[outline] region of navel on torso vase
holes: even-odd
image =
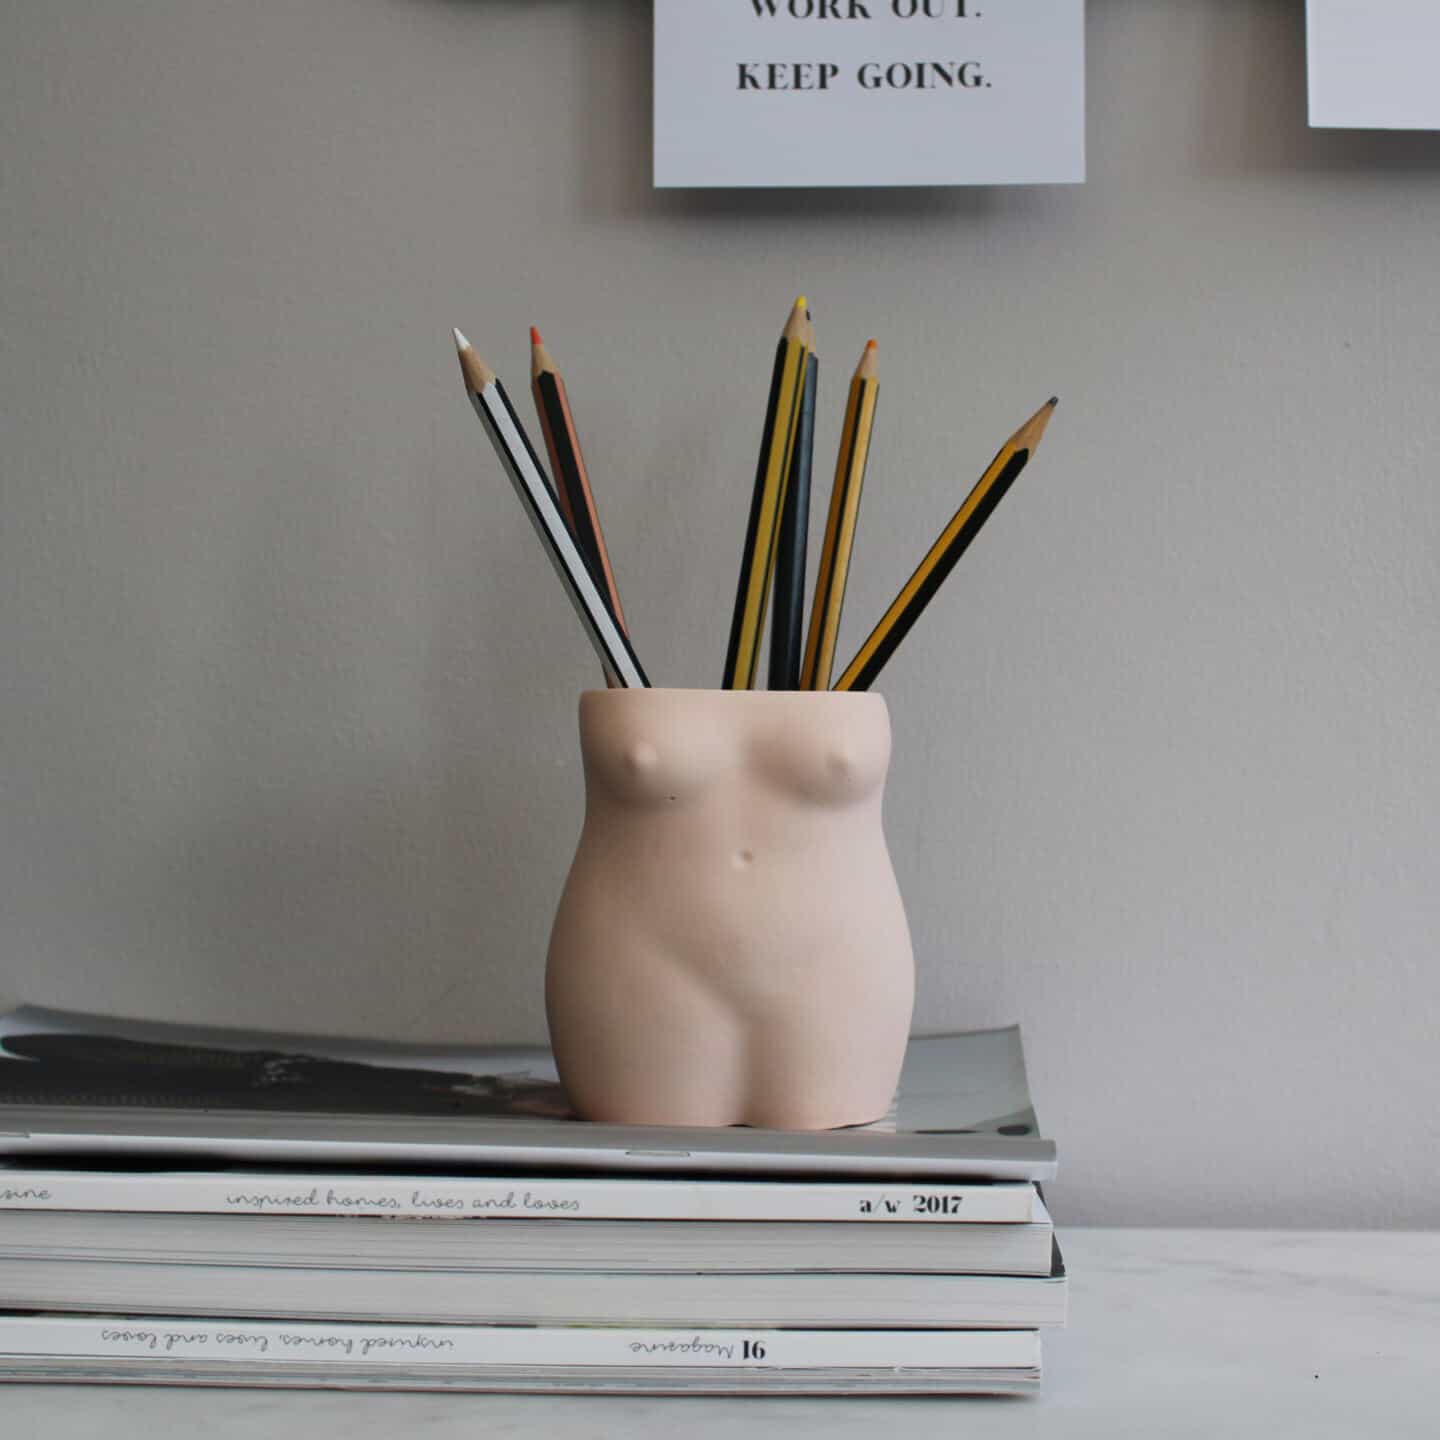
[[[914,969],[908,927],[881,826],[881,804],[890,751],[889,713],[876,693],[614,689],[581,696],[580,727],[587,801],[584,827],[555,920],[547,966],[547,1012],[558,1069],[576,1113],[594,1121],[819,1129],[874,1121],[891,1106],[907,1040],[913,1003]]]

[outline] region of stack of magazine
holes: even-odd
[[[549,1055],[544,1050],[431,1048],[156,1024],[24,1007],[0,1020],[0,1379],[232,1385],[633,1393],[1008,1393],[1040,1383],[1040,1330],[1064,1323],[1067,1279],[1038,1183],[1054,1175],[1055,1147],[1038,1132],[1017,1028],[912,1039],[893,1114],[872,1126],[820,1133],[598,1125],[570,1118]]]

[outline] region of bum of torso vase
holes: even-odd
[[[586,789],[585,824],[554,923],[547,966],[547,1013],[556,1062],[573,1109],[586,1119],[627,1123],[820,1129],[875,1121],[890,1108],[904,1055],[913,1005],[914,965],[906,917],[882,831],[881,802],[891,749],[885,700],[872,693],[615,689],[585,693],[579,707]]]

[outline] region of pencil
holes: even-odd
[[[777,346],[737,590],[724,673],[724,689],[753,689],[773,569],[780,513],[782,509],[806,365],[806,303],[803,296],[796,300]]]
[[[877,341],[869,340],[854,373],[850,385],[824,539],[818,568],[801,680],[802,689],[827,690],[830,683],[877,403],[879,383]]]
[[[813,325],[807,315],[805,342],[809,351],[778,537],[769,664],[769,689],[800,689],[807,551],[818,369]]]
[[[564,381],[554,365],[537,328],[531,326],[532,391],[554,477],[556,494],[561,512],[605,597],[621,630],[627,628],[616,584],[601,528]]]
[[[564,520],[543,469],[497,375],[481,360],[461,331],[453,331],[466,391],[478,416],[601,661],[625,688],[648,688],[649,682],[625,632],[614,618]]]
[[[838,691],[867,690],[1019,474],[1023,471],[1041,438],[1059,400],[1052,398],[1006,442],[834,686]]]

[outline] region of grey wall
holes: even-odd
[[[569,375],[637,643],[661,683],[717,682],[763,396],[763,359],[795,291],[812,295],[828,370],[821,434],[833,448],[844,375],[867,334],[882,340],[886,383],[842,651],[849,654],[1003,436],[1053,390],[1065,402],[1039,457],[885,677],[897,737],[887,823],[920,954],[920,1028],[1024,1021],[1038,1102],[1066,1157],[1056,1202],[1071,1221],[1414,1224],[1436,1219],[1440,884],[1440,497],[1436,480],[1440,137],[1308,132],[1300,0],[1092,0],[1089,37],[1091,183],[1081,188],[967,192],[657,195],[648,187],[649,7],[642,0],[62,0],[0,3],[0,466],[0,997],[156,1016],[452,1038],[539,1038],[543,944],[582,811],[572,708],[596,669],[461,396],[448,327],[459,324],[524,387],[525,326],[539,323]]]

